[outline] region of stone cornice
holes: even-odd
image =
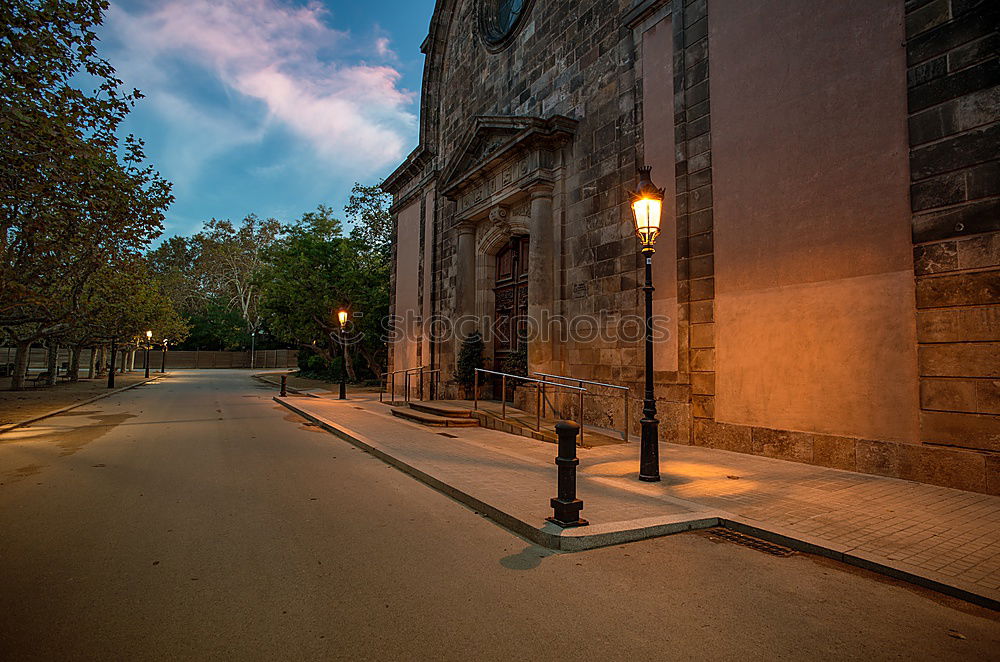
[[[408,156],[405,161],[385,179],[379,188],[395,196],[407,186],[413,180],[420,177],[424,172],[425,168],[431,163],[432,153],[421,144]]]
[[[458,210],[462,212],[480,206],[502,190],[523,190],[538,181],[553,181],[557,150],[571,140],[575,132],[578,121],[558,115],[548,119],[533,117],[479,117],[442,173],[440,178],[442,194],[458,203]]]

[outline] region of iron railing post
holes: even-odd
[[[582,445],[584,436],[584,395],[585,391],[581,390],[579,394],[579,444]]]
[[[474,410],[478,410],[478,381],[479,369],[475,369],[474,374],[473,401],[474,399]]]
[[[502,403],[502,419],[505,419],[506,415],[506,375],[503,375],[501,379],[502,381],[501,395]]]
[[[540,431],[540,415],[542,398],[541,397],[541,384],[536,384],[536,431]]]
[[[625,389],[624,394],[624,432],[623,437],[624,441],[629,442],[629,399],[628,401],[629,391]]]

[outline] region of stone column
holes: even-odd
[[[530,235],[528,281],[528,312],[531,332],[544,334],[541,338],[535,336],[529,341],[528,352],[529,371],[547,371],[552,360],[552,338],[547,337],[549,330],[544,326],[552,317],[554,300],[553,287],[554,249],[553,186],[546,184],[534,187],[530,194]]]
[[[456,274],[457,278],[456,287],[456,311],[460,319],[460,323],[456,328],[458,342],[475,329],[476,325],[471,321],[476,313],[476,224],[469,221],[460,223],[457,227],[458,235]]]

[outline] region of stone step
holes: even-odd
[[[473,416],[473,412],[465,408],[421,402],[410,402],[409,407],[414,410],[424,413],[447,418],[466,419],[471,419]]]
[[[394,416],[429,426],[444,427],[478,427],[479,424],[477,420],[469,417],[446,417],[420,411],[410,408],[394,407],[389,410]]]

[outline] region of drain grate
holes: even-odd
[[[714,528],[706,531],[710,536],[721,538],[725,540],[779,557],[787,557],[795,554],[795,550],[779,545],[751,536],[727,529],[721,528]]]
[[[440,432],[436,434],[438,434],[445,437],[455,439],[453,438],[458,438],[457,436],[449,433],[444,432]]]

